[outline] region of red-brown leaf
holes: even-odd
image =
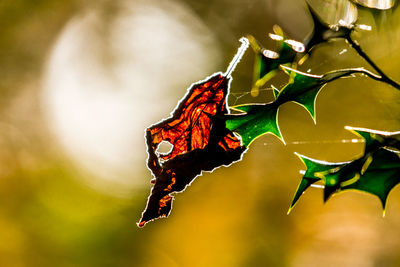
[[[147,129],[146,136],[148,151],[148,166],[155,177],[155,184],[152,190],[145,210],[139,223],[140,228],[149,221],[161,217],[168,216],[172,206],[173,198],[170,193],[183,191],[202,171],[210,171],[222,165],[228,165],[235,161],[239,160],[245,148],[241,144],[241,140],[225,127],[225,122],[223,116],[227,113],[226,100],[230,79],[218,73],[205,80],[192,85],[173,113],[171,117],[156,124]],[[163,140],[172,144],[172,150],[163,156],[156,152],[158,146]]]

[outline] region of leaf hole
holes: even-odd
[[[162,141],[158,146],[156,152],[160,154],[167,154],[171,152],[173,148],[173,146],[170,142],[166,141]]]

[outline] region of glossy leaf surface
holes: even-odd
[[[395,0],[351,0],[354,2],[364,7],[380,10],[386,10],[391,8],[394,7],[397,1]]]
[[[310,54],[315,46],[336,38],[345,38],[349,37],[351,33],[354,29],[354,24],[347,25],[343,25],[339,24],[335,25],[329,25],[323,21],[314,9],[307,3],[308,9],[310,14],[313,21],[314,26],[313,30],[309,36],[305,39],[304,43],[306,48],[306,52]]]
[[[307,110],[315,122],[315,102],[318,94],[325,84],[339,78],[351,75],[351,74],[365,71],[361,69],[353,69],[334,71],[320,76],[312,75],[294,70],[287,67],[282,67],[291,73],[291,80],[278,94],[275,101],[265,104],[252,104],[235,106],[233,109],[243,112],[242,114],[230,115],[226,116],[226,127],[230,130],[238,133],[242,138],[244,146],[249,146],[255,139],[264,134],[270,133],[282,139],[277,120],[278,110],[282,104],[292,101],[301,105]]]
[[[400,143],[399,132],[392,133],[360,128],[346,127],[349,130],[357,134],[365,140],[365,148],[362,156],[352,161],[340,163],[331,163],[319,161],[301,156],[301,158],[307,169],[296,192],[290,208],[294,206],[300,197],[311,184],[320,181],[324,184],[324,200],[326,201],[331,195],[335,193],[352,189],[369,193],[377,196],[380,200],[384,209],[385,209],[388,195],[393,188],[400,182],[400,164],[399,151]]]

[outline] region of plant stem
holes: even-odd
[[[395,88],[400,90],[400,84],[396,82],[386,75],[371,59],[362,49],[360,45],[349,36],[346,39],[353,49],[355,49],[357,53],[373,67],[378,73],[381,77],[379,80],[388,84],[394,87]]]

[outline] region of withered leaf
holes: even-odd
[[[193,85],[186,96],[181,102],[171,117],[156,124],[147,129],[146,136],[149,156],[148,161],[148,166],[156,178],[146,209],[142,215],[139,226],[144,226],[146,222],[159,217],[167,216],[170,212],[173,198],[170,193],[183,191],[202,171],[210,171],[222,165],[228,165],[240,159],[241,155],[245,149],[241,144],[241,140],[225,127],[223,116],[227,111],[225,100],[230,79],[220,74],[216,74],[204,81]],[[156,152],[158,145],[163,141],[167,141],[174,146],[168,154],[160,155]]]
[[[142,227],[149,221],[162,217],[167,217],[171,211],[173,198],[172,193],[183,191],[203,171],[211,171],[223,165],[228,165],[240,159],[246,148],[241,144],[241,140],[229,130],[225,126],[224,114],[228,113],[226,100],[231,80],[230,73],[249,44],[246,38],[242,48],[234,58],[234,64],[230,66],[225,74],[217,73],[200,82],[191,85],[187,93],[169,118],[149,127],[146,131],[146,138],[148,153],[148,166],[155,178],[153,187],[144,212],[137,226]],[[171,151],[165,155],[157,152],[158,145],[164,141],[169,142],[172,146]]]

